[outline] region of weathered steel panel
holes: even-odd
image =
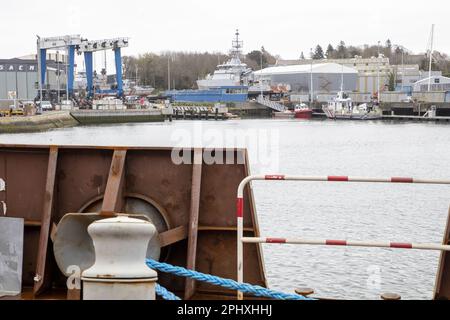
[[[127,193],[138,194],[148,197],[161,206],[161,208],[169,214],[169,224],[171,228],[182,226],[187,226],[189,221],[191,190],[192,168],[192,164],[186,164],[176,165],[171,161],[171,150],[156,150],[152,151],[138,150],[129,150],[127,155],[126,174],[126,187]]]
[[[7,187],[6,197],[5,201],[7,206],[7,215],[10,217],[18,217],[33,221],[40,221],[41,219],[44,200],[46,176],[48,159],[48,150],[29,149],[25,150],[0,149],[0,163],[3,163],[4,179],[6,183]]]
[[[79,212],[91,202],[103,198],[108,178],[113,154],[113,150],[89,149],[60,149],[59,156],[57,176],[57,198],[56,223],[67,213]]]
[[[5,296],[12,296],[20,294],[22,287],[21,285],[22,281],[23,245],[24,237],[24,220],[15,218],[0,217],[0,297]]]

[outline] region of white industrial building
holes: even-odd
[[[423,91],[421,92],[431,91],[435,92],[444,91],[450,91],[450,78],[442,76],[432,76],[431,78],[429,77],[421,80],[414,83],[413,87],[413,91],[416,92]],[[430,86],[430,91],[429,88],[429,84]]]
[[[413,87],[416,82],[429,77],[428,71],[421,71],[418,64],[390,65],[390,59],[381,55],[379,57],[363,58],[357,55],[353,58],[341,59],[335,59],[313,60],[309,59],[299,60],[278,60],[276,66],[301,65],[305,65],[329,63],[336,63],[358,70],[358,79],[356,91],[363,93],[375,93],[378,91],[377,87],[379,82],[381,92],[385,91],[386,87],[389,83],[389,78],[393,75],[395,79],[395,90],[410,93],[413,91]],[[432,71],[432,76],[441,76],[443,72],[437,71]],[[411,61],[410,56],[408,56],[408,62]],[[423,57],[422,55],[418,57]]]
[[[358,86],[358,72],[356,69],[334,63],[321,63],[321,64],[276,66],[253,72],[256,81],[261,81],[266,84],[275,85],[284,84],[290,86],[292,92],[303,93],[308,93],[312,91],[315,93],[330,93],[340,91],[343,79],[343,89],[346,91],[356,91]],[[311,75],[313,86],[311,89]]]
[[[299,65],[305,65],[331,63],[342,65],[346,67],[354,69],[357,71],[358,77],[355,90],[362,93],[374,93],[378,91],[378,82],[381,90],[389,83],[389,77],[392,71],[392,67],[390,65],[389,59],[380,54],[380,57],[363,58],[359,56],[355,56],[354,58],[340,59],[332,59],[314,60],[310,59],[298,60],[278,60],[276,66]]]

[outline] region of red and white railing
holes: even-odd
[[[450,180],[441,180],[419,179],[399,177],[385,178],[370,178],[339,176],[300,176],[278,175],[256,175],[245,178],[238,187],[237,200],[237,272],[238,270],[237,278],[238,282],[243,283],[243,243],[249,243],[258,244],[262,243],[273,244],[290,244],[305,245],[328,246],[340,246],[378,248],[406,249],[421,250],[450,251],[450,245],[434,244],[405,243],[401,242],[379,242],[361,241],[339,240],[313,239],[293,239],[277,238],[243,237],[244,229],[243,219],[244,213],[244,188],[252,181],[290,181],[313,182],[339,182],[362,183],[382,183],[405,184],[444,185],[450,185]],[[243,294],[238,291],[238,299],[243,300]]]

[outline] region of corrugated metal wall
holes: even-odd
[[[6,77],[6,72],[0,72],[0,99],[5,99],[7,98],[7,94]]]
[[[38,82],[38,77],[37,73],[31,72],[27,72],[27,95],[29,98],[30,99],[34,99],[37,95],[36,83]]]
[[[294,92],[310,92],[310,85],[311,77],[309,73],[301,74],[272,75],[271,78],[272,85],[283,84],[289,84]],[[340,90],[341,84],[341,74],[333,74],[314,74],[313,76],[314,92],[335,92]],[[358,75],[356,74],[344,74],[344,91],[354,91],[357,89]]]
[[[25,100],[32,100],[37,96],[37,91],[35,87],[35,83],[37,82],[37,72],[0,72],[0,99],[8,99],[8,92],[12,91],[16,91],[18,99]]]

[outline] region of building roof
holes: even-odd
[[[17,58],[14,58],[10,59],[0,59],[0,64],[37,64],[37,62],[36,60],[22,59]]]
[[[435,79],[439,79],[441,80],[440,83],[450,83],[450,78],[442,76],[431,76],[433,77],[428,77],[420,80],[415,83],[414,84],[414,85],[427,84],[428,84],[430,79],[433,81]],[[433,82],[432,82],[432,84],[437,84]]]
[[[290,65],[288,66],[280,66],[270,67],[259,71],[255,71],[254,74],[259,76],[260,75],[264,76],[277,75],[295,74],[304,73],[309,74],[311,71],[311,65]],[[358,71],[356,69],[344,66],[339,64],[333,63],[324,63],[320,64],[316,64],[312,65],[312,72],[317,74],[318,73],[331,73],[342,74],[340,73],[349,74],[358,74]]]

